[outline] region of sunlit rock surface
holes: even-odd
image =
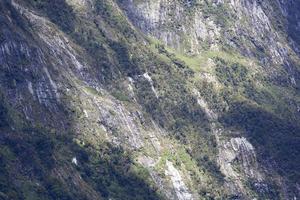
[[[150,0],[66,0],[44,1],[2,0],[0,4],[0,85],[0,199],[170,199],[174,200],[223,199],[299,199],[299,134],[300,108],[299,85],[300,76],[299,67],[299,4],[295,1],[258,1],[254,0],[208,1],[196,0],[190,1]]]

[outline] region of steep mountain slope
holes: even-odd
[[[300,157],[300,100],[299,85],[300,79],[299,40],[299,2],[293,1],[223,0],[172,0],[27,0],[0,0],[0,131],[0,199],[222,199],[300,199]]]

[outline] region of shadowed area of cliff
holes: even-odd
[[[287,34],[281,26],[283,21],[288,20],[283,16],[265,12],[265,8],[271,8],[276,2],[252,0],[214,1],[188,1],[70,0],[2,0],[0,4],[0,146],[0,198],[11,199],[168,199],[176,200],[211,199],[292,199],[298,195],[297,182],[299,178],[299,118],[299,58],[286,40]],[[273,25],[278,16],[282,19],[274,29]]]
[[[276,160],[278,165],[274,168],[281,174],[290,178],[290,180],[295,181],[299,180],[300,176],[299,172],[300,168],[299,162],[300,162],[299,157],[300,149],[298,148],[300,144],[299,134],[300,132],[300,126],[295,122],[280,118],[274,114],[260,107],[249,104],[246,102],[238,102],[233,105],[227,113],[222,116],[222,120],[225,125],[229,127],[235,128],[238,130],[246,130],[247,136],[255,147],[260,151],[260,162],[266,163],[272,159]]]
[[[157,195],[154,186],[150,186],[145,182],[145,178],[150,175],[143,167],[133,164],[130,153],[126,152],[120,147],[114,147],[108,143],[99,144],[98,150],[78,142],[73,136],[72,132],[65,133],[57,131],[40,126],[33,126],[25,123],[15,131],[10,128],[15,125],[17,112],[12,109],[8,103],[1,100],[0,109],[0,163],[0,195],[1,199],[46,199],[61,199],[65,200],[78,199],[106,199],[110,198],[119,199],[163,199]],[[10,121],[12,116],[14,116],[14,122]]]

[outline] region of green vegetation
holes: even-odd
[[[216,74],[219,79],[219,81],[223,83],[226,86],[235,86],[235,87],[245,83],[247,81],[248,77],[248,71],[246,67],[238,63],[229,64],[225,62],[225,60],[218,58],[216,60]]]
[[[252,105],[246,102],[235,102],[232,106],[228,113],[222,117],[223,123],[228,126],[233,126],[239,129],[245,130],[252,143],[263,153],[261,161],[265,160],[274,159],[278,161],[278,169],[281,174],[287,176],[291,180],[299,180],[299,165],[296,163],[299,163],[299,148],[300,142],[296,135],[300,132],[300,128],[298,125],[283,119],[278,118],[277,116],[263,109],[263,108]]]
[[[154,50],[170,59],[176,64],[178,63],[178,65],[183,67],[183,68],[187,66],[191,68],[193,71],[198,72],[205,71],[209,70],[208,65],[209,65],[208,61],[209,59],[216,60],[216,59],[220,61],[222,60],[227,63],[234,63],[247,66],[251,63],[256,63],[250,59],[242,56],[238,53],[236,52],[220,51],[204,51],[199,55],[187,55],[179,52],[171,48],[167,47],[159,42],[152,38],[150,38],[151,48]]]
[[[62,166],[68,166],[69,170],[75,170],[75,174],[80,174],[84,181],[91,184],[99,193],[102,197],[118,199],[159,199],[154,188],[150,188],[145,181],[149,180],[149,174],[140,166],[133,163],[128,155],[122,150],[103,143],[99,152],[89,147],[81,147],[74,143],[69,136],[55,136],[40,130],[34,129],[28,129],[26,135],[11,133],[3,136],[6,138],[1,140],[0,151],[0,181],[0,195],[6,197],[3,199],[61,199],[65,200],[74,199],[86,199],[85,194],[80,191],[76,191],[76,186],[69,187],[62,178],[50,173],[55,167]],[[71,155],[76,155],[80,165],[75,168],[71,164]],[[16,171],[17,174],[11,174],[11,170],[16,168],[15,164],[23,168],[24,172],[20,171]],[[33,177],[32,182],[26,175],[26,170],[30,170]],[[12,180],[16,176],[22,179],[20,184]],[[71,186],[73,181],[79,181],[69,176]],[[39,185],[34,185],[36,181]],[[24,191],[23,195],[20,191]],[[58,158],[56,154],[59,154]]]
[[[62,30],[67,32],[70,33],[75,29],[76,20],[76,16],[71,7],[67,4],[65,0],[30,0],[25,3],[29,4],[36,9],[37,9],[48,17],[53,23],[58,25]]]
[[[6,102],[1,98],[2,101],[0,105],[2,123],[0,128],[1,132],[0,153],[0,197],[4,199],[24,200],[23,199],[42,200],[63,199],[61,200],[82,199],[89,199],[86,188],[79,188],[76,182],[81,184],[88,183],[98,193],[99,197],[119,199],[164,199],[156,191],[157,189],[151,181],[150,176],[143,167],[133,162],[129,153],[125,151],[121,148],[115,147],[108,143],[97,143],[98,148],[94,148],[89,144],[85,144],[76,139],[71,132],[62,132],[58,134],[54,131],[38,124],[34,127],[28,124],[21,126],[15,131],[11,130],[8,125],[16,122],[11,122],[8,114],[12,112],[18,115]],[[75,155],[79,163],[76,167],[71,161]],[[24,119],[20,118],[18,123],[23,123]],[[78,179],[79,174],[82,178]],[[62,177],[60,173],[65,174]]]
[[[224,4],[222,3],[216,4],[212,2],[204,1],[206,2],[200,5],[201,9],[204,13],[204,18],[213,17],[214,20],[216,24],[220,26],[224,29],[225,29],[229,28],[235,19],[235,17],[232,11],[229,7],[228,4]]]
[[[98,13],[105,18],[106,21],[114,28],[115,28],[122,33],[125,38],[129,38],[133,36],[134,34],[134,32],[130,27],[127,20],[121,12],[118,12],[112,3],[108,1],[98,0],[96,0],[95,4],[96,6],[96,12]]]
[[[90,181],[95,183],[95,187],[101,194],[104,198],[125,199],[159,199],[154,190],[155,189],[148,188],[147,184],[143,181],[149,180],[149,174],[141,166],[133,164],[129,156],[121,149],[111,147],[108,143],[107,145],[102,145],[101,156],[98,155],[91,152],[88,153],[89,157],[82,164],[79,168],[84,174],[83,178],[87,181],[90,182]]]
[[[112,92],[112,95],[117,99],[121,101],[130,101],[129,97],[125,94],[119,91],[114,91],[116,92]]]
[[[61,101],[45,106],[27,92],[28,80],[38,81],[35,77],[35,66],[41,65],[30,59],[19,59],[14,61],[11,68],[3,67],[1,77],[0,110],[0,162],[0,199],[63,199],[91,199],[91,195],[105,199],[163,199],[148,170],[132,160],[144,153],[160,159],[154,169],[164,178],[166,160],[170,161],[184,174],[192,178],[185,177],[188,185],[204,199],[232,199],[243,198],[236,195],[231,195],[224,187],[226,178],[221,172],[217,163],[218,155],[218,142],[212,130],[212,121],[221,124],[225,130],[220,139],[236,136],[228,130],[238,130],[238,136],[246,136],[255,147],[259,162],[267,167],[275,160],[278,165],[275,169],[281,175],[288,178],[291,185],[300,179],[299,170],[299,118],[298,110],[299,98],[299,91],[286,83],[275,85],[289,76],[285,70],[280,71],[282,80],[274,74],[259,66],[255,58],[248,58],[220,43],[220,51],[209,50],[209,43],[204,40],[201,48],[205,50],[198,55],[188,55],[168,47],[152,38],[148,38],[134,29],[125,16],[116,6],[113,1],[95,0],[95,7],[86,15],[77,14],[65,0],[31,0],[23,3],[38,14],[50,20],[71,39],[70,46],[78,55],[77,59],[89,65],[81,71],[75,71],[65,74],[65,69],[59,69],[57,80],[59,87],[71,86],[70,95],[62,95]],[[148,141],[150,135],[142,135],[144,130],[152,127],[151,119],[170,135],[163,135],[164,140],[175,150],[163,147],[163,152],[157,152],[151,147],[146,146],[138,150],[128,148],[121,142],[120,146],[107,142],[104,134],[115,136],[126,131],[113,127],[106,133],[93,125],[99,122],[99,112],[94,111],[93,97],[120,103],[131,111],[141,111],[146,117],[136,121],[141,127],[140,135]],[[229,29],[234,22],[235,16],[226,4],[212,4],[207,1],[180,1],[188,11],[188,17],[192,16],[196,6],[202,10],[205,18],[212,19],[227,34],[231,34]],[[265,181],[270,190],[261,190],[254,181],[245,178],[244,187],[255,197],[263,199],[276,199],[278,189],[270,183],[273,177]],[[31,43],[34,52],[41,43],[37,35],[34,40],[26,34],[35,36],[34,27],[28,26],[22,39]],[[26,120],[24,114],[27,110],[42,113],[43,123],[35,119]],[[137,102],[133,102],[127,91],[128,76],[134,81],[134,92]],[[253,56],[259,60],[267,55],[263,47],[257,45]],[[33,81],[34,91],[47,92],[52,85],[44,87]],[[53,57],[47,47],[41,49],[50,64]],[[150,75],[158,97],[154,94],[152,86],[143,75],[146,71]],[[94,89],[98,83],[101,88],[109,92],[115,99]],[[211,120],[205,109],[215,112],[219,116]],[[199,92],[200,97],[207,105],[199,105],[195,90]],[[241,172],[241,163],[236,160],[234,164],[236,172]],[[12,20],[27,26],[20,17],[12,16]],[[0,43],[4,42],[8,34],[0,32]],[[94,113],[88,117],[84,116],[84,108]],[[115,117],[120,113],[110,110],[108,114]],[[252,47],[249,40],[241,45]],[[71,163],[74,156],[79,163]],[[187,35],[184,41],[191,39]]]

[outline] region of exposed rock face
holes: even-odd
[[[299,65],[299,15],[297,2],[245,0],[183,1],[157,0],[153,1],[123,0],[66,0],[42,1],[2,0],[0,4],[0,178],[0,198],[9,199],[172,199],[176,200],[209,199],[288,199],[299,197],[299,180],[290,176],[297,177],[299,144],[299,82],[300,78]]]
[[[169,46],[181,51],[192,54],[200,54],[204,49],[219,50],[220,45],[239,50],[242,54],[258,58],[260,62],[266,65],[282,65],[290,72],[291,76],[286,81],[294,85],[299,85],[299,77],[293,64],[294,62],[289,55],[299,51],[297,45],[290,45],[286,37],[290,36],[293,44],[299,40],[295,34],[299,28],[297,23],[286,23],[287,29],[292,30],[284,33],[278,30],[277,23],[283,19],[279,17],[281,10],[285,16],[288,13],[295,13],[288,15],[298,19],[299,11],[291,10],[293,6],[298,7],[297,3],[291,1],[288,5],[284,5],[278,2],[266,2],[262,3],[256,0],[208,1],[172,1],[165,0],[157,1],[130,1],[121,1],[120,5],[124,8],[125,12],[131,21],[145,33],[159,39]],[[271,12],[279,16],[271,15]],[[212,13],[207,13],[209,9]],[[274,69],[271,70],[276,73]]]
[[[170,161],[168,161],[166,162],[167,168],[165,172],[166,176],[169,176],[171,180],[173,186],[178,200],[193,200],[192,195],[188,190],[188,189],[185,185],[180,174],[176,168],[173,165]]]
[[[211,125],[212,133],[216,136],[217,140],[218,150],[218,164],[222,173],[223,173],[226,179],[226,183],[230,189],[232,194],[239,196],[244,193],[247,193],[245,188],[243,184],[244,181],[251,181],[255,180],[257,183],[261,183],[264,178],[260,172],[262,169],[258,165],[256,155],[256,151],[252,145],[246,138],[242,137],[236,137],[228,138],[224,135],[226,134],[224,127],[218,123],[216,124],[219,116],[215,112],[210,109],[208,105],[203,99],[198,91],[194,88],[194,93],[197,98],[197,102],[204,110],[210,121],[212,121]]]
[[[204,20],[204,17],[202,11],[196,8],[192,7],[192,5],[187,2],[176,2],[165,0],[136,2],[138,1],[129,0],[131,1],[121,1],[121,4],[124,8],[127,14],[134,24],[138,26],[142,31],[159,39],[171,47],[185,51],[190,51],[193,53],[198,53],[201,46],[201,42],[208,41],[213,45],[218,40],[220,36],[219,30],[213,21],[209,18]],[[190,11],[190,14],[186,14]]]
[[[256,154],[253,146],[248,142],[246,138],[232,138],[227,142],[223,142],[220,145],[220,152],[219,156],[220,170],[224,173],[227,178],[235,180],[234,182],[237,186],[239,190],[243,191],[242,179],[252,179],[258,182],[262,182],[262,175],[260,174],[256,158]]]

